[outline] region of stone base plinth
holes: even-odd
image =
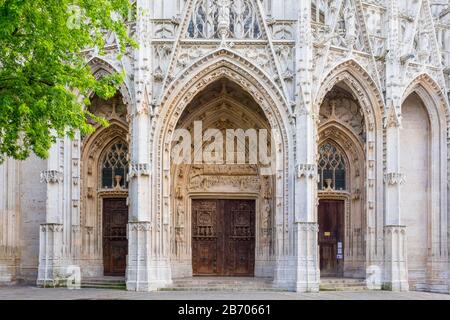
[[[385,273],[382,288],[386,290],[395,291],[409,291],[408,277],[407,260],[406,226],[391,225],[384,227],[385,245]]]
[[[293,225],[294,241],[294,254],[291,256],[280,258],[277,261],[276,273],[274,283],[278,288],[296,292],[318,292],[320,283],[319,255],[318,254],[318,224],[310,222],[298,222]]]
[[[154,255],[151,245],[151,226],[150,222],[133,222],[128,224],[129,249],[127,261],[126,284],[127,290],[134,291],[155,291],[172,283],[170,261]]]
[[[62,252],[63,224],[57,224],[50,223],[40,225],[40,240],[39,261],[37,285],[41,287],[47,287],[66,286],[68,273],[67,266],[63,258]]]
[[[17,266],[16,265],[16,259],[12,258],[1,258],[0,256],[0,284],[3,285],[7,285],[14,284],[16,281]]]

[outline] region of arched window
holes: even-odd
[[[318,4],[314,3],[311,4],[311,18],[313,22],[324,24],[325,22],[325,15],[324,6],[322,2],[321,0]]]
[[[106,189],[119,187],[123,188],[127,188],[128,186],[127,180],[128,160],[127,158],[128,150],[126,143],[122,142],[117,142],[109,147],[104,156],[101,165],[101,180],[102,188]]]
[[[346,190],[346,172],[345,159],[343,154],[333,145],[329,143],[324,143],[319,149],[319,158],[318,169],[320,177],[319,186],[319,190],[331,189],[334,190]]]

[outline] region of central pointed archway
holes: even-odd
[[[271,154],[270,127],[264,114],[252,97],[230,80],[223,78],[211,84],[198,94],[183,112],[177,125],[177,132],[189,134],[191,137],[201,133],[202,144],[196,145],[190,141],[189,151],[192,160],[179,163],[172,158],[170,175],[173,182],[170,190],[173,212],[171,221],[174,235],[171,239],[171,256],[173,277],[198,275],[235,276],[273,276],[274,244],[273,240],[274,226],[273,213],[275,206],[273,191],[275,180],[268,164],[257,157],[262,153],[269,159]],[[212,160],[205,154],[214,148]],[[172,144],[172,153],[178,146],[179,140]],[[213,133],[215,141],[208,138]]]
[[[289,122],[289,110],[278,87],[268,78],[264,72],[240,56],[225,49],[220,49],[205,57],[184,71],[182,75],[168,87],[161,104],[161,115],[154,126],[154,147],[151,154],[155,170],[158,174],[153,179],[155,185],[161,185],[160,189],[154,190],[152,195],[153,205],[153,217],[162,223],[161,236],[155,240],[164,251],[158,253],[171,271],[170,277],[192,274],[192,255],[188,252],[192,249],[191,226],[184,224],[186,242],[176,241],[177,237],[181,240],[180,226],[177,227],[177,181],[179,177],[172,164],[171,147],[175,131],[183,122],[185,117],[192,116],[193,112],[198,110],[195,100],[201,92],[209,92],[208,86],[226,83],[227,90],[241,93],[243,97],[227,98],[228,105],[246,113],[245,117],[238,113],[222,112],[228,120],[244,129],[259,123],[261,128],[268,128],[272,134],[275,163],[272,176],[267,179],[274,182],[267,183],[272,190],[267,192],[273,197],[261,200],[261,181],[253,182],[255,174],[250,172],[250,168],[240,168],[249,172],[248,181],[238,182],[239,186],[247,184],[252,186],[253,190],[232,192],[231,199],[255,200],[255,260],[254,275],[273,277],[276,266],[276,253],[286,253],[291,249],[288,243],[287,225],[289,210],[288,183],[289,170],[288,161],[292,158],[291,143],[292,135],[288,134]],[[208,118],[216,125],[221,121],[219,111]],[[190,214],[192,197],[188,197],[189,201],[184,204],[184,214]],[[270,211],[270,221],[263,222],[261,218],[263,209]],[[272,228],[270,239],[265,245],[257,244],[266,241],[259,238],[269,239],[262,230]],[[185,258],[177,259],[177,252],[183,252]],[[215,107],[220,108],[224,105],[215,100]],[[244,123],[246,116],[252,125]],[[185,113],[190,108],[195,111]],[[248,104],[255,105],[249,108]],[[219,96],[219,100],[224,98]]]

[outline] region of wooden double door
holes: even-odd
[[[319,243],[320,259],[320,268],[321,276],[330,277],[343,277],[344,247],[344,211],[345,205],[344,201],[330,200],[320,200],[318,212],[319,230],[319,235],[318,239]]]
[[[231,276],[254,276],[255,251],[255,200],[192,200],[192,253],[193,275],[200,275]]]
[[[104,272],[104,276],[124,276],[126,268],[126,258],[128,250],[128,243],[126,233],[128,218],[128,207],[126,203],[126,198],[103,198],[103,250]]]

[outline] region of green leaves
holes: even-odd
[[[49,148],[56,138],[66,135],[72,136],[79,129],[83,135],[92,132],[93,128],[87,122],[87,117],[103,125],[107,125],[106,121],[90,114],[85,109],[84,103],[80,103],[79,96],[87,96],[92,92],[105,99],[112,97],[124,78],[124,74],[115,74],[96,80],[81,53],[86,48],[98,47],[101,53],[104,47],[104,33],[109,30],[116,34],[122,55],[130,46],[136,46],[135,42],[129,38],[127,26],[123,17],[128,17],[131,6],[128,0],[0,0],[0,163],[6,156],[24,160],[33,152],[40,157],[47,158]]]

